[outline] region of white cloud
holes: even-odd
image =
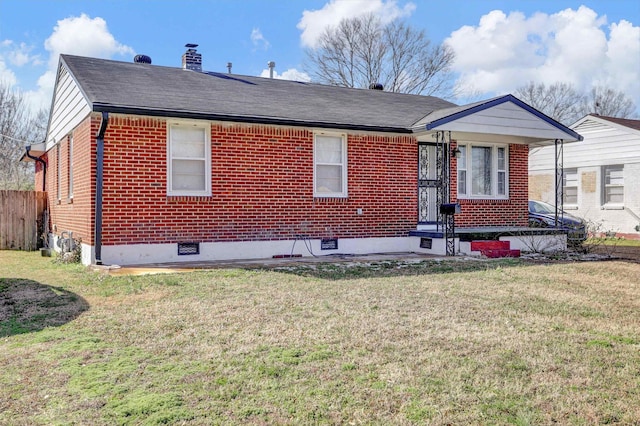
[[[108,30],[106,21],[99,17],[91,18],[84,13],[79,16],[66,18],[58,21],[51,34],[44,42],[44,46],[49,54],[46,71],[38,79],[36,90],[25,92],[26,97],[34,108],[48,107],[51,101],[60,54],[70,54],[103,58],[112,58],[116,56],[126,56],[133,58],[134,50],[130,47],[119,42],[115,38]]]
[[[289,80],[306,82],[310,82],[311,80],[310,76],[306,73],[298,70],[294,68],[295,69],[289,69],[280,74],[274,71],[274,78],[277,79]],[[268,78],[270,75],[270,69],[265,69],[261,72],[260,77]]]
[[[446,41],[457,54],[453,70],[459,73],[458,86],[472,92],[493,93],[510,92],[532,80],[549,84],[560,81],[575,85],[580,90],[586,90],[594,85],[603,84],[624,92],[640,106],[640,83],[637,76],[640,69],[640,28],[624,20],[607,26],[606,16],[599,16],[590,8],[581,5],[577,10],[567,9],[551,15],[540,13],[527,17],[519,12],[504,13],[498,9],[482,16],[477,26],[464,26],[453,32]]]
[[[251,33],[251,34],[250,38],[255,48],[259,48],[265,50],[269,49],[270,45],[269,41],[265,39],[262,33],[259,28],[254,28]]]
[[[34,48],[23,43],[18,44],[11,40],[0,40],[0,81],[10,87],[15,85],[19,82],[15,71],[8,67],[22,67],[29,64],[34,65],[39,65],[42,63],[37,55],[31,55],[30,53]]]
[[[337,24],[343,19],[356,17],[371,13],[380,17],[385,22],[389,22],[401,17],[406,17],[411,15],[416,7],[414,3],[408,3],[402,7],[398,5],[398,0],[331,0],[322,7],[322,9],[316,10],[307,10],[303,11],[303,15],[296,27],[302,31],[301,38],[301,44],[306,47],[314,48],[319,38],[326,28]]]
[[[125,55],[132,56],[135,51],[130,47],[119,43],[109,31],[105,20],[99,17],[91,18],[84,13],[77,17],[71,17],[58,21],[51,35],[45,42],[45,48],[50,54],[49,65],[53,68],[57,66],[59,54],[70,54],[103,58],[108,58]]]
[[[23,42],[18,44],[10,40],[4,40],[1,44],[3,52],[3,56],[8,60],[11,65],[21,67],[27,64],[39,65],[42,63],[38,55],[31,55],[31,51],[33,50],[33,46],[29,46]]]
[[[17,78],[15,73],[11,69],[7,68],[6,64],[1,53],[0,54],[0,83],[8,85],[10,87],[14,86],[17,82]]]
[[[610,38],[607,48],[606,57],[607,59],[604,67],[606,78],[602,83],[605,85],[613,87],[617,86],[626,88],[630,94],[634,94],[636,106],[640,109],[640,26],[634,26],[626,20],[622,20],[617,24],[613,23],[610,28]]]

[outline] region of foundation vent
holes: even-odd
[[[178,255],[196,255],[200,254],[199,246],[199,242],[185,242],[183,243],[178,243]]]

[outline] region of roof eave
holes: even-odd
[[[366,125],[343,123],[298,120],[286,118],[259,116],[246,116],[226,114],[220,114],[197,111],[189,111],[169,110],[106,104],[97,103],[93,103],[92,108],[93,112],[105,112],[121,114],[141,115],[171,118],[193,119],[223,121],[242,123],[274,125],[336,129],[379,132],[411,134],[412,130],[407,128],[387,126]]]
[[[578,141],[582,141],[583,137],[579,134],[568,127],[547,116],[536,109],[521,101],[513,95],[509,94],[501,97],[492,99],[485,103],[478,104],[469,108],[425,124],[426,131],[436,130],[449,123],[475,113],[501,104],[507,102],[512,102],[522,108],[549,124],[567,134]]]

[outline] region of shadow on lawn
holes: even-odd
[[[74,319],[89,308],[88,302],[76,294],[64,289],[39,283],[31,280],[14,278],[0,278],[0,337],[5,337],[42,330],[46,327],[53,327],[60,326]]]

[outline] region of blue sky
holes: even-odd
[[[640,2],[633,0],[523,0],[519,1],[491,0],[404,1],[400,0],[154,0],[56,0],[0,0],[0,79],[22,90],[33,105],[49,105],[59,53],[67,53],[129,61],[138,53],[148,54],[156,65],[180,66],[185,43],[198,43],[205,70],[226,72],[226,62],[233,62],[233,73],[252,75],[267,73],[267,61],[276,61],[276,76],[303,80],[309,77],[304,72],[304,50],[310,48],[322,30],[344,18],[367,12],[378,14],[382,19],[405,18],[414,28],[424,29],[434,43],[448,42],[458,56],[454,68],[464,99],[452,99],[456,102],[508,93],[531,80],[546,82],[565,81],[585,90],[595,84],[603,84],[626,92],[640,108]]]

